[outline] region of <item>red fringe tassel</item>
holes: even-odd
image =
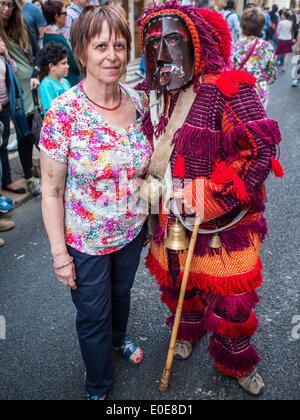
[[[282,166],[279,161],[274,158],[273,157],[271,161],[272,171],[276,177],[278,177],[282,178],[284,175],[284,171],[282,167]]]
[[[187,300],[184,301],[183,306],[183,313],[188,313],[203,312],[205,309],[205,307],[200,297],[201,296],[195,296],[194,298]],[[161,300],[164,304],[166,304],[170,311],[170,312],[175,313],[177,309],[178,304],[178,300],[176,299],[171,299],[164,295],[162,295]]]
[[[174,170],[174,176],[183,179],[185,179],[186,172],[186,168],[185,159],[183,155],[181,153],[177,158],[175,163]]]
[[[256,331],[258,327],[258,319],[252,311],[248,320],[244,322],[240,323],[236,322],[231,322],[221,318],[216,315],[211,311],[206,320],[205,325],[208,331],[218,334],[222,336],[226,336],[234,339],[241,337],[249,337],[253,336]]]
[[[254,368],[260,361],[260,359],[255,348],[250,345],[244,350],[237,353],[233,353],[228,349],[224,348],[222,344],[218,342],[212,337],[210,344],[207,350],[214,359],[215,363],[227,370],[232,372],[232,376],[240,376],[245,376],[244,373],[247,372],[251,372]]]
[[[253,368],[247,371],[238,371],[226,368],[217,362],[215,360],[215,365],[218,370],[225,375],[233,377],[240,378],[244,377],[251,373],[253,370]]]
[[[245,71],[233,70],[234,71],[229,71],[221,73],[221,74],[217,81],[216,80],[216,85],[225,96],[230,97],[235,97],[239,92],[239,84],[247,84],[255,88],[257,80],[254,76],[249,73]]]
[[[218,160],[215,165],[214,169],[211,175],[211,180],[216,183],[224,185],[228,183],[233,182],[233,189],[236,196],[242,204],[249,202],[249,195],[246,190],[245,185],[243,181],[235,171],[231,168],[227,166],[226,162]]]
[[[215,295],[228,296],[236,295],[247,292],[251,292],[261,286],[263,281],[261,271],[263,267],[261,260],[259,258],[256,266],[248,272],[229,276],[213,276],[202,273],[190,273],[187,286],[187,290],[197,289],[202,290],[207,292],[212,291]],[[150,251],[146,260],[146,266],[149,270],[151,275],[155,277],[158,284],[170,287],[174,289],[180,287],[183,277],[183,273],[180,274],[176,285],[173,285],[173,280],[171,274],[163,269]]]
[[[212,291],[214,294],[224,296],[230,296],[246,292],[250,292],[261,286],[263,281],[261,272],[262,266],[260,259],[257,264],[251,271],[246,273],[233,275],[227,277],[223,277],[211,276],[206,274],[200,273],[190,273],[189,284],[189,290],[196,288],[203,290],[207,292]],[[179,277],[183,277],[183,275]]]
[[[181,321],[179,325],[178,333],[177,338],[179,340],[188,341],[192,343],[200,341],[206,334],[202,321],[198,322],[187,322]],[[170,326],[171,329],[173,329],[175,319],[175,315],[173,315],[166,319],[166,325]]]
[[[146,258],[146,262],[145,266],[149,269],[150,274],[155,277],[159,285],[168,286],[172,287],[172,277],[169,271],[165,271],[159,264],[150,251],[147,257]]]

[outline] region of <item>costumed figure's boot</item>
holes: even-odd
[[[259,396],[263,391],[265,386],[262,378],[254,369],[251,373],[246,376],[241,378],[237,378],[239,385],[248,393],[255,396]]]
[[[177,341],[175,347],[174,358],[177,360],[186,360],[191,356],[193,349],[193,344],[187,341]]]

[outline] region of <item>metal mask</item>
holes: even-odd
[[[146,71],[146,77],[151,89],[163,91],[170,91],[180,89],[192,81],[194,74],[194,48],[192,38],[188,28],[184,20],[177,16],[169,15],[161,15],[150,20],[144,29],[143,38],[145,49]]]

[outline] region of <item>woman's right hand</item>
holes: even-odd
[[[31,78],[30,83],[30,89],[32,90],[37,89],[40,85],[40,83],[38,79],[36,78]]]
[[[55,271],[56,276],[59,282],[66,287],[70,287],[73,290],[77,290],[76,279],[76,273],[75,266],[73,262],[69,264],[67,263],[70,261],[70,257],[67,259],[66,257],[65,261],[61,260],[60,260],[59,264],[53,264],[56,266]],[[65,266],[62,268],[56,268],[60,266]]]

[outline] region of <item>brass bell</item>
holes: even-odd
[[[222,243],[220,237],[218,233],[215,233],[211,239],[210,243],[209,244],[210,247],[213,248],[220,248],[222,247]]]
[[[173,225],[170,226],[168,236],[164,243],[164,246],[168,249],[176,251],[185,250],[189,248],[189,240],[186,234],[186,230],[177,218],[176,221]]]

